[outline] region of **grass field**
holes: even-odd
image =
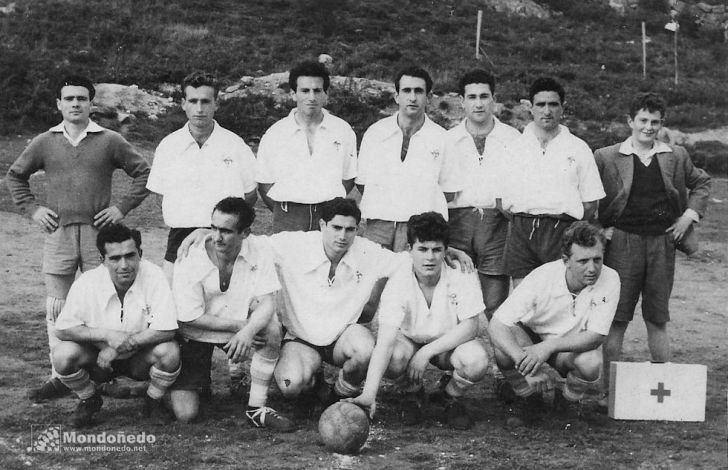
[[[544,411],[522,426],[511,426],[508,421],[514,411],[493,397],[490,377],[467,394],[466,404],[477,424],[470,432],[453,431],[439,422],[440,409],[432,409],[422,427],[402,427],[397,417],[398,397],[389,383],[381,393],[378,421],[373,424],[368,442],[360,454],[352,457],[327,452],[319,442],[314,419],[302,419],[293,434],[277,435],[247,426],[243,405],[228,398],[223,358],[216,356],[213,374],[215,396],[200,422],[192,425],[153,425],[134,417],[142,401],[107,399],[99,416],[101,421],[88,432],[154,435],[156,440],[143,451],[123,452],[30,452],[31,431],[50,424],[64,425],[76,402],[70,398],[35,406],[25,399],[25,389],[44,380],[49,370],[43,308],[43,285],[40,270],[42,235],[30,222],[15,213],[4,185],[0,189],[0,272],[2,276],[0,290],[0,358],[0,469],[134,468],[161,469],[169,468],[354,469],[530,469],[534,468],[659,469],[726,468],[726,387],[728,383],[728,352],[725,347],[728,297],[728,240],[724,234],[728,221],[728,180],[715,180],[708,216],[698,229],[702,242],[700,254],[690,259],[680,255],[671,305],[673,319],[671,326],[675,362],[707,364],[709,372],[705,423],[636,422],[616,421],[589,410],[581,417],[572,409],[562,413]],[[129,224],[142,228],[145,257],[160,263],[166,235],[157,206],[150,197],[126,218]],[[644,326],[638,315],[625,340],[625,360],[647,361]],[[0,139],[0,170],[3,174],[27,142],[23,139]],[[270,227],[267,211],[259,206],[254,232],[266,233]],[[294,409],[273,389],[272,406],[291,415]],[[43,176],[33,177],[33,188],[43,194]],[[439,379],[439,373],[431,369],[426,376],[430,387]],[[126,179],[117,175],[115,191],[123,191]]]

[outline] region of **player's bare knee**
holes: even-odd
[[[387,376],[390,378],[397,378],[403,375],[407,370],[408,365],[412,355],[410,354],[402,348],[395,347],[392,354],[387,370]]]
[[[153,348],[152,352],[154,360],[154,365],[161,370],[168,372],[173,372],[179,368],[180,362],[180,352],[179,345],[174,341],[170,341],[158,344]]]
[[[471,381],[478,381],[485,377],[488,369],[488,355],[486,351],[479,342],[468,342],[456,348],[451,357],[451,363],[460,376]]]
[[[192,423],[196,419],[199,414],[199,399],[195,400],[188,400],[187,397],[188,394],[181,391],[173,391],[171,394],[171,404],[174,415],[177,421],[184,424]],[[184,393],[184,397],[180,396]]]
[[[592,350],[590,351],[586,351],[576,355],[573,361],[576,373],[585,380],[592,381],[599,378],[603,364],[602,355],[599,350]]]
[[[293,370],[280,370],[276,369],[274,373],[274,378],[282,395],[289,400],[297,397],[302,393],[313,387],[313,377],[312,377],[305,381],[301,373]]]
[[[51,356],[52,363],[57,372],[62,375],[67,375],[79,370],[79,363],[81,355],[83,351],[80,345],[74,342],[68,341],[60,341],[53,349]]]

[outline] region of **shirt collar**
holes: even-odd
[[[529,122],[524,128],[522,134],[528,138],[538,141],[535,130],[536,126],[533,122]],[[572,134],[566,125],[558,124],[559,132],[550,142],[554,142],[562,139]]]
[[[661,141],[656,140],[654,143],[652,148],[645,157],[650,157],[655,155],[659,153],[668,153],[672,152],[671,147],[667,144]],[[632,138],[628,137],[624,142],[622,142],[619,148],[619,153],[628,156],[637,154],[632,143]]]
[[[202,243],[190,249],[188,256],[194,263],[194,268],[193,281],[198,282],[205,278],[209,273],[218,269],[209,257],[207,253],[206,245],[207,241],[211,239],[212,234],[208,234]],[[242,260],[252,266],[256,265],[254,258],[253,251],[250,245],[250,236],[243,240],[241,250],[236,259],[235,265],[238,265],[238,260]]]
[[[317,246],[311,250],[309,252],[302,261],[301,266],[301,272],[310,272],[316,270],[322,265],[327,263],[331,263],[325,252],[322,239],[319,238]],[[355,247],[357,243],[356,237],[354,241],[342,258],[339,263],[346,265],[354,271],[356,271],[361,261],[358,251]]]
[[[283,122],[286,124],[285,131],[290,135],[292,135],[299,131],[305,131],[299,124],[296,120],[295,115],[297,108],[293,108]],[[330,125],[331,121],[331,115],[327,110],[322,108],[323,118],[320,124],[319,123],[319,128],[323,129],[327,129]]]
[[[182,128],[183,132],[182,133],[184,141],[184,147],[187,148],[193,144],[198,145],[195,139],[192,135],[189,129],[189,122],[188,120]],[[220,133],[219,128],[219,124],[213,119],[213,124],[214,126],[212,131],[206,142],[213,142],[218,134]]]
[[[493,128],[489,134],[487,134],[486,138],[492,138],[499,139],[501,132],[505,126],[497,117],[493,116],[494,124]],[[466,125],[467,118],[465,118],[454,128],[457,135],[458,140],[472,137],[468,131]]]
[[[402,131],[398,124],[398,119],[399,111],[393,115],[384,119],[387,119],[391,121],[388,127],[388,132],[384,134],[383,139],[386,139],[396,135],[402,135]],[[424,131],[425,133],[431,126],[436,125],[425,113],[424,122],[421,128],[416,132],[412,136],[417,135]]]
[[[96,133],[104,131],[104,128],[99,125],[93,121],[89,119],[87,126],[79,135],[79,136],[75,141],[77,143],[84,139],[89,133]],[[50,132],[57,133],[62,133],[65,138],[69,140],[69,142],[74,142],[66,130],[63,121],[57,125],[50,128]]]
[[[100,290],[103,299],[105,299],[107,304],[114,298],[119,298],[107,267],[103,264],[98,267],[103,270],[102,280]],[[137,290],[142,274],[143,266],[145,262],[142,258],[139,264],[135,280],[134,281],[125,294],[125,299],[126,299]]]

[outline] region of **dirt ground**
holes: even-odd
[[[105,399],[99,422],[89,433],[154,434],[156,440],[140,452],[31,452],[31,428],[65,423],[76,402],[70,398],[35,406],[25,398],[26,387],[40,383],[50,372],[43,315],[44,289],[40,270],[42,233],[14,211],[3,183],[0,189],[0,354],[0,468],[216,468],[447,469],[614,468],[659,469],[728,468],[726,424],[728,361],[726,318],[728,314],[728,180],[715,180],[708,218],[700,225],[701,251],[691,260],[680,254],[671,306],[673,320],[670,326],[674,362],[708,365],[706,422],[694,423],[616,421],[590,410],[579,415],[574,407],[562,412],[544,411],[523,425],[510,426],[507,420],[514,412],[493,396],[490,377],[468,394],[466,404],[477,424],[468,432],[450,430],[439,421],[440,409],[433,408],[422,427],[403,427],[396,418],[397,396],[388,384],[380,395],[381,404],[367,443],[359,455],[347,456],[327,452],[319,442],[314,419],[302,419],[295,433],[278,435],[248,427],[243,406],[228,397],[221,356],[216,356],[214,398],[200,422],[190,425],[152,425],[134,418],[142,400]],[[166,236],[157,207],[151,198],[127,218],[127,222],[142,229],[144,256],[160,263]],[[647,361],[644,323],[638,317],[626,334],[624,360]],[[25,144],[25,139],[0,140],[0,170],[3,174]],[[274,389],[271,405],[286,413],[294,412]],[[254,231],[263,234],[270,222],[261,206]],[[428,373],[428,384],[433,387],[440,374],[433,370]],[[43,177],[35,177],[32,184],[42,193]]]

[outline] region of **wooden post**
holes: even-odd
[[[676,22],[676,27],[674,31],[674,69],[675,67],[674,84],[678,86],[678,33],[679,27]]]
[[[478,10],[477,21],[476,38],[475,51],[475,55],[476,59],[480,59],[480,37],[482,22],[482,10]]]
[[[647,42],[646,33],[646,26],[644,20],[641,24],[642,34],[642,60],[643,76],[643,80],[646,80],[647,76],[646,73],[647,69],[646,58],[646,46]]]

